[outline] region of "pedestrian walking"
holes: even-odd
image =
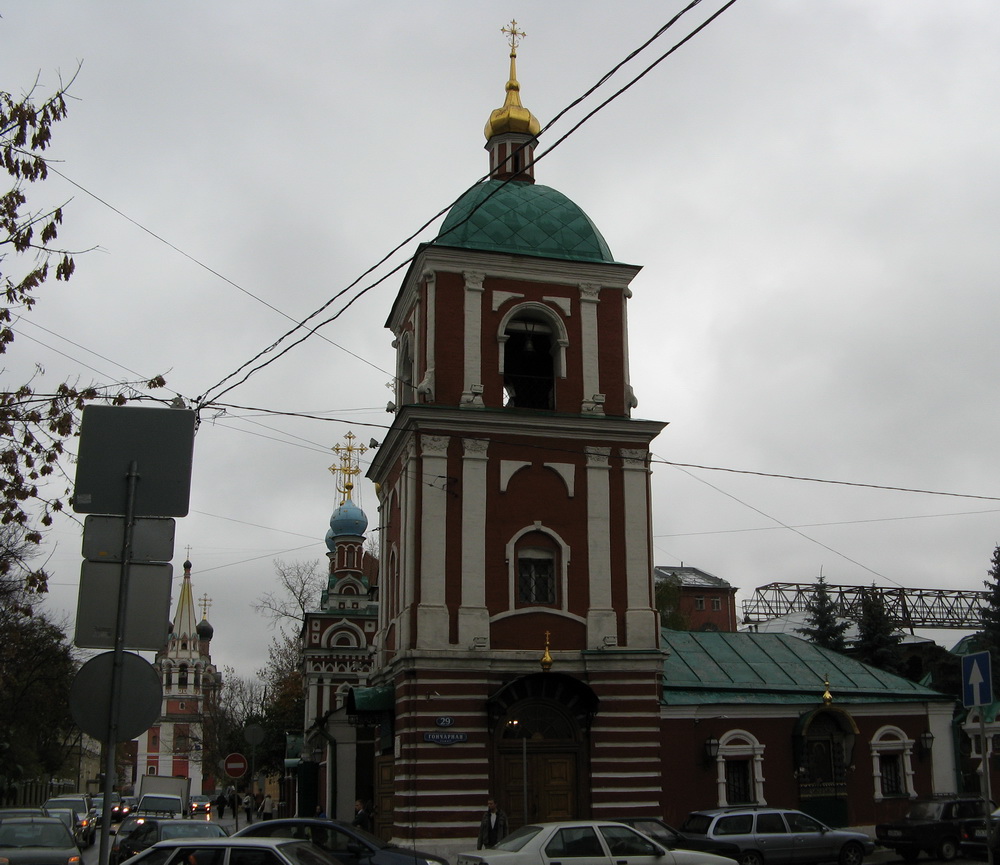
[[[496,800],[490,797],[487,801],[487,811],[482,815],[477,843],[477,849],[493,847],[508,834],[508,822],[505,813],[497,807]]]
[[[265,794],[261,802],[259,811],[263,820],[269,820],[273,818],[274,807],[274,803],[272,798],[269,794]]]
[[[219,819],[224,819],[227,800],[224,793],[220,793],[215,802],[218,812]]]
[[[247,823],[250,824],[253,822],[253,815],[255,808],[255,802],[252,795],[248,792],[243,798],[242,803],[245,811]]]

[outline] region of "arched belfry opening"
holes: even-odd
[[[588,783],[590,726],[600,702],[589,686],[570,676],[556,673],[539,673],[518,678],[504,686],[487,701],[494,743],[491,777],[493,793],[507,813],[512,829],[530,822],[585,818],[590,812]]]
[[[503,375],[506,407],[552,410],[555,406],[556,343],[550,323],[542,316],[522,313],[508,321],[504,334],[503,361]]]

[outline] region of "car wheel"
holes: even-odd
[[[908,863],[916,862],[919,857],[920,852],[919,848],[911,847],[904,848],[899,851],[904,861]]]
[[[763,865],[763,858],[759,852],[751,850],[741,852],[737,860],[740,865]]]
[[[841,849],[838,859],[839,865],[861,865],[864,858],[864,851],[861,845],[855,842],[847,842]]]
[[[937,854],[938,858],[943,861],[949,862],[955,859],[958,853],[958,846],[955,840],[950,838],[946,838],[941,841],[938,847]]]

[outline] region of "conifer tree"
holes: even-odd
[[[990,650],[994,684],[994,693],[997,693],[997,687],[1000,682],[1000,626],[1000,544],[994,550],[988,575],[990,579],[983,582],[987,592],[987,598],[981,609],[980,616],[982,629],[979,635],[980,650]]]
[[[858,622],[859,634],[854,649],[854,655],[861,661],[891,673],[900,674],[902,667],[902,657],[899,646],[902,638],[898,628],[898,624],[889,614],[883,596],[874,586],[861,594],[860,611]]]
[[[815,592],[806,604],[808,626],[797,629],[806,639],[822,647],[843,653],[846,647],[844,634],[849,626],[849,621],[839,619],[837,605],[828,591],[824,576],[820,576],[816,584]]]

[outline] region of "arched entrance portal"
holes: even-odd
[[[598,700],[590,688],[572,677],[550,673],[540,673],[520,678],[506,685],[489,700],[490,717],[494,723],[493,792],[506,812],[512,829],[530,822],[584,818],[589,815],[589,738],[590,722],[597,710]]]

